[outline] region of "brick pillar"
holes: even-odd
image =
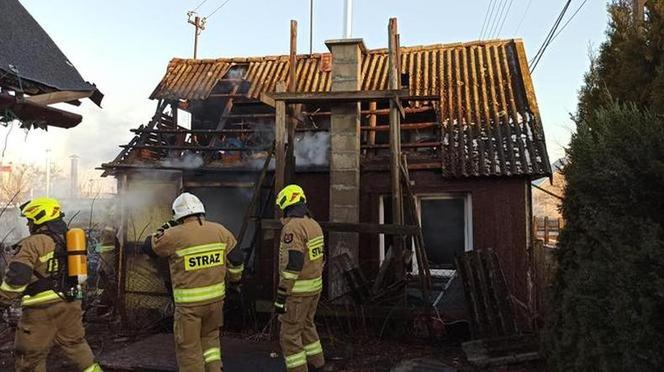
[[[359,223],[360,195],[360,103],[349,104],[339,104],[331,108],[331,123],[330,192],[329,221],[336,222]],[[361,62],[366,51],[362,39],[345,39],[341,40],[332,40],[325,42],[332,54],[332,91],[359,91],[362,80],[361,71]],[[347,260],[339,259],[340,255],[347,253],[352,266],[357,266],[359,237],[357,233],[329,233],[329,270],[328,293],[331,299],[340,296],[348,291],[340,265],[348,269]]]

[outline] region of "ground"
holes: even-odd
[[[460,347],[439,342],[421,341],[379,340],[375,338],[357,337],[348,337],[352,342],[323,340],[331,371],[393,371],[397,372],[420,371],[476,371],[480,370],[468,364]],[[134,331],[121,333],[118,323],[88,323],[87,328],[87,338],[96,355],[105,366],[105,371],[175,371],[175,361],[172,344],[172,335],[168,333],[144,334]],[[281,357],[277,354],[280,349],[275,341],[270,341],[268,335],[226,333],[222,341],[226,371],[282,371]],[[13,371],[11,352],[13,334],[12,330],[0,331],[0,372]],[[71,366],[62,358],[58,350],[54,348],[49,357],[49,371],[57,372],[72,371]],[[513,372],[525,372],[545,370],[538,363],[513,366],[484,369],[488,371]]]

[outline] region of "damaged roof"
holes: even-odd
[[[440,142],[443,177],[498,176],[523,176],[534,178],[551,174],[543,129],[523,44],[520,39],[508,39],[409,47],[401,47],[401,73],[407,75],[408,87],[412,96],[440,96],[439,102],[409,102],[410,106],[433,105],[440,125]],[[244,91],[247,98],[258,100],[262,93],[275,92],[277,82],[287,80],[289,66],[289,55],[276,56],[193,60],[175,58],[170,61],[166,73],[151,95],[151,99],[178,100],[206,100],[221,80],[243,80],[249,85]],[[296,82],[298,92],[326,92],[331,90],[331,54],[298,55]],[[383,90],[388,88],[388,49],[368,50],[362,61],[362,90]]]
[[[95,85],[85,81],[73,65],[45,31],[21,4],[18,0],[1,0],[0,8],[0,85],[23,91],[29,94],[38,94],[59,91],[77,91],[92,92],[90,99],[100,106],[103,96]]]

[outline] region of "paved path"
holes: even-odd
[[[124,348],[107,353],[102,354],[99,358],[103,367],[115,370],[144,371],[177,371],[173,340],[173,335],[169,333],[157,334],[131,344]],[[222,346],[222,356],[224,364],[224,371],[228,372],[239,371],[273,371],[277,372],[285,371],[282,357],[271,358],[272,345],[268,342],[253,343],[239,338],[223,337],[221,342]]]

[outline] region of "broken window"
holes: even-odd
[[[450,275],[449,271],[454,269],[454,260],[456,256],[472,248],[472,220],[470,195],[464,194],[433,194],[429,195],[416,195],[417,208],[421,224],[425,247],[430,266],[433,275]],[[380,208],[380,223],[391,223],[391,197],[387,195],[381,197]],[[384,259],[386,251],[386,242],[384,236],[380,237],[380,260]],[[417,273],[418,269],[415,257],[413,263],[409,270],[413,273]],[[389,240],[387,244],[389,250]]]

